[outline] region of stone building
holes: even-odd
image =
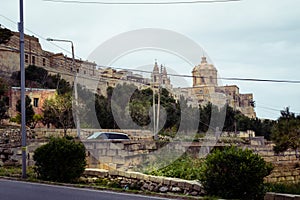
[[[75,59],[74,67],[73,64],[72,59],[61,53],[54,53],[43,50],[39,41],[39,39],[34,36],[25,35],[24,38],[25,62],[25,67],[32,65],[43,67],[50,72],[55,73],[60,73],[66,80],[71,81],[73,80],[73,76],[75,72],[83,75],[96,76],[96,64],[87,61],[83,61],[79,59]],[[13,35],[8,43],[4,45],[0,45],[0,60],[1,76],[10,76],[14,72],[20,70],[19,33],[17,32],[13,32]]]
[[[218,79],[217,70],[213,64],[209,64],[205,56],[203,56],[200,64],[194,67],[192,71],[193,79],[193,87],[183,88],[178,88],[174,89],[177,97],[183,95],[188,98],[190,104],[196,106],[200,105],[204,105],[210,102],[216,105],[222,106],[226,103],[233,108],[240,111],[245,115],[251,118],[255,118],[256,116],[253,105],[253,94],[240,94],[238,86],[234,85],[218,86]]]
[[[136,85],[140,88],[143,88],[151,83],[148,78],[144,78],[140,75],[124,70],[117,71],[117,70],[107,67],[98,67],[95,62],[84,61],[76,58],[73,64],[73,59],[61,53],[54,53],[43,50],[39,41],[39,39],[34,36],[24,35],[25,61],[25,67],[32,65],[42,67],[52,74],[60,74],[62,78],[73,84],[76,74],[78,83],[93,91],[106,96],[106,88],[109,86],[114,87],[118,84],[128,83],[132,83]],[[0,76],[9,77],[11,76],[13,72],[20,70],[19,32],[12,32],[13,34],[8,43],[0,45]]]
[[[25,91],[25,95],[26,95],[31,99],[31,103],[35,114],[41,114],[43,113],[42,108],[44,103],[46,99],[48,99],[52,97],[56,94],[56,90],[54,89],[49,89],[31,88],[26,88]],[[10,117],[15,117],[17,114],[18,113],[16,107],[18,100],[20,100],[20,94],[21,92],[20,87],[12,87],[10,90],[8,95],[9,99],[9,108],[8,113]]]

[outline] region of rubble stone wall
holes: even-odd
[[[300,200],[300,195],[287,194],[273,193],[267,193],[264,198],[264,200]]]
[[[176,193],[187,194],[195,196],[205,194],[202,186],[199,182],[195,181],[190,181],[181,179],[164,177],[154,176],[144,174],[137,172],[128,172],[115,170],[111,170],[95,169],[90,168],[85,170],[84,174],[85,178],[89,178],[95,181],[99,178],[105,178],[111,181],[116,183],[120,186],[125,189],[136,189],[146,191],[159,192],[163,193],[170,192]]]

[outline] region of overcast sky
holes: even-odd
[[[208,3],[177,5],[108,5],[86,4],[73,4],[46,2],[42,0],[26,0],[25,5],[25,26],[27,34],[39,37],[44,50],[69,54],[43,39],[49,37],[73,40],[75,47],[75,55],[86,60],[98,46],[115,36],[133,30],[147,28],[167,29],[183,35],[200,45],[215,65],[221,77],[300,80],[300,11],[300,0],[243,0],[239,2],[219,3]],[[300,84],[250,82],[222,81],[223,85],[235,84],[239,86],[241,93],[253,93],[258,117],[276,119],[280,114],[279,110],[289,106],[292,112],[300,113]],[[114,62],[113,66],[128,68],[135,68],[153,63],[155,58],[160,63],[165,64],[170,70],[178,73],[191,75],[192,66],[175,56],[164,52],[146,51],[141,50],[125,56]],[[19,19],[18,0],[0,0],[0,24],[17,32],[17,23]],[[68,44],[58,43],[56,44],[69,50]],[[118,2],[129,2],[134,0],[119,0]],[[145,1],[150,2],[154,0],[139,0],[139,2]],[[191,80],[186,80],[187,84],[191,84]],[[202,55],[199,51],[199,62]],[[162,2],[167,0],[156,0]]]

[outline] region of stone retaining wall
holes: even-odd
[[[300,195],[285,194],[275,193],[267,193],[264,198],[264,200],[300,200]]]
[[[141,163],[146,155],[156,150],[159,145],[150,139],[148,140],[134,140],[121,142],[119,141],[114,142],[100,141],[96,143],[84,142],[89,153],[87,152],[88,167],[93,168],[116,169],[118,168],[126,170]],[[271,162],[275,167],[271,175],[264,179],[268,182],[284,182],[295,183],[300,181],[300,161],[295,157],[295,152],[290,150],[278,155],[274,154],[272,145],[241,145],[240,148],[247,148],[251,149],[256,153],[263,157],[267,162]],[[12,129],[10,130],[0,130],[0,165],[8,165],[21,164],[21,144],[20,129]],[[59,129],[37,129],[33,132],[27,131],[28,140],[27,145],[28,161],[28,165],[33,165],[34,163],[32,159],[34,150],[47,142],[46,140],[34,139],[29,138],[39,138],[39,134],[44,136],[40,138],[57,134],[59,135],[63,135],[63,130]],[[175,150],[185,151],[190,154],[196,156],[199,152],[201,148],[201,143],[197,142],[192,143],[174,142],[169,146],[173,146]],[[133,138],[135,135],[148,136],[152,134],[142,131],[128,130],[127,133],[131,132]],[[86,131],[84,135],[88,136],[91,132],[97,131],[89,129],[90,132]],[[76,130],[68,130],[75,133],[73,134],[76,135]],[[222,148],[222,144],[216,144],[221,148]]]
[[[298,183],[300,180],[300,161],[296,162],[286,162],[273,163],[274,167],[274,169],[271,174],[267,177],[264,179],[268,182],[273,183]]]
[[[157,149],[155,141],[142,141],[144,142],[136,141],[102,141],[86,140],[82,140],[88,152],[87,162],[87,166],[91,168],[112,169],[121,169],[125,170],[134,166],[141,164],[143,160],[144,156]]]
[[[264,179],[268,182],[275,183],[283,182],[288,183],[296,183],[300,181],[300,161],[296,156],[295,151],[291,150],[289,150],[285,152],[278,155],[274,153],[273,149],[273,145],[257,146],[252,145],[250,146],[246,146],[243,148],[248,148],[253,150],[253,152],[258,154],[259,155],[267,162],[273,163],[274,169],[271,174],[267,177]]]
[[[103,178],[107,179],[116,183],[121,187],[125,189],[134,189],[146,191],[159,192],[164,193],[168,192],[186,194],[192,195],[194,196],[203,195],[204,191],[202,186],[199,182],[195,181],[191,181],[174,178],[163,177],[155,176],[148,175],[136,172],[124,172],[126,171],[111,170],[95,169],[87,168],[84,173],[85,178],[89,178],[96,182],[98,178]]]

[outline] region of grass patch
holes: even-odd
[[[166,166],[162,168],[159,168],[159,166],[153,165],[144,171],[147,174],[158,176],[163,176],[170,177],[179,178],[187,180],[199,180],[200,178],[201,171],[202,167],[203,159],[196,158],[192,158],[192,157],[187,155],[183,155],[175,161],[169,165]]]
[[[268,193],[269,192],[281,193],[292,194],[300,195],[300,182],[296,183],[267,183],[266,185]]]
[[[0,167],[0,176],[12,177],[17,178],[21,178],[22,176],[22,167],[20,166],[9,166],[7,167]],[[36,174],[33,167],[27,167],[27,178],[30,180],[36,180],[37,175]]]

